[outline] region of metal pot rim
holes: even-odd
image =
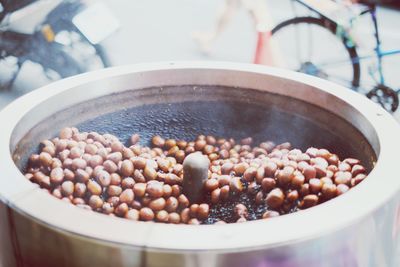
[[[256,65],[219,62],[167,62],[117,67],[84,74],[59,81],[43,87],[28,94],[13,102],[0,113],[2,128],[0,132],[0,168],[2,172],[0,179],[0,198],[12,208],[41,223],[69,235],[79,235],[83,238],[90,238],[98,241],[153,249],[186,251],[229,250],[245,250],[257,247],[273,247],[309,239],[335,232],[364,219],[370,212],[383,207],[385,203],[399,191],[400,181],[393,175],[398,171],[396,159],[398,147],[400,147],[400,128],[395,120],[384,110],[358,94],[333,83],[299,73]],[[110,93],[111,83],[121,91],[125,90],[120,77],[132,77],[138,82],[135,86],[140,87],[147,86],[190,84],[209,84],[244,87],[264,90],[263,85],[268,79],[278,79],[289,85],[305,86],[316,93],[331,95],[325,101],[332,101],[332,97],[338,101],[346,103],[349,109],[334,111],[340,116],[346,118],[354,108],[359,112],[355,116],[369,125],[364,131],[378,138],[373,146],[378,155],[377,163],[365,181],[344,195],[313,208],[269,220],[259,220],[245,223],[224,225],[173,225],[130,221],[86,211],[56,199],[26,180],[15,165],[10,152],[15,143],[10,140],[19,138],[12,135],[15,129],[28,121],[24,119],[34,107],[74,88],[94,84],[100,88],[98,91],[89,90],[79,97],[72,97],[72,101],[82,101]],[[301,90],[295,91],[291,88],[281,91],[278,87],[274,93],[285,94],[306,101],[313,97],[302,95]],[[188,72],[198,75],[178,75],[179,79],[170,76],[171,72],[178,74]],[[335,109],[334,105],[327,102],[319,104]],[[49,111],[63,108],[54,103]]]

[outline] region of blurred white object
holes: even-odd
[[[17,32],[28,34],[33,34],[37,25],[41,24],[49,13],[57,6],[63,1],[61,0],[40,0],[42,1],[37,1],[25,7],[15,11],[9,15],[6,19],[4,19],[0,25],[0,27],[7,27],[7,29]]]
[[[104,3],[97,2],[88,6],[85,10],[80,13],[73,18],[73,23],[85,36],[92,44],[96,44],[100,42],[105,39],[119,28],[120,24],[116,17],[112,14]]]

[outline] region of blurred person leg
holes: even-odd
[[[203,53],[207,54],[211,51],[211,47],[220,34],[224,31],[226,27],[234,16],[241,5],[242,0],[225,0],[224,5],[220,11],[217,17],[214,29],[206,32],[194,32],[193,35],[194,40],[199,44],[200,48]]]
[[[224,5],[217,17],[214,29],[207,32],[197,32],[193,33],[193,37],[199,45],[202,52],[208,54],[211,50],[213,44],[220,35],[221,34],[240,8],[246,9],[253,21],[255,30],[257,34],[257,43],[253,63],[259,64],[274,65],[277,61],[281,59],[278,47],[274,44],[270,42],[271,30],[273,27],[273,23],[266,4],[265,0],[225,0]]]

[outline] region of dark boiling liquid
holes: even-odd
[[[234,209],[237,204],[241,204],[245,205],[248,211],[248,217],[246,218],[248,221],[253,220],[262,219],[263,214],[268,210],[268,206],[265,204],[264,200],[262,204],[257,205],[255,199],[257,192],[262,191],[261,187],[262,186],[258,185],[254,193],[248,193],[248,182],[243,179],[241,179],[244,189],[242,193],[230,192],[228,200],[224,201],[220,201],[219,203],[215,204],[212,203],[210,193],[205,196],[205,202],[210,205],[210,212],[208,218],[202,223],[207,224],[212,224],[216,222],[221,220],[230,223],[234,223],[238,220],[238,216],[235,214]],[[295,212],[299,210],[297,206],[298,202],[297,201],[291,204],[286,203],[282,209],[279,212],[281,215]]]

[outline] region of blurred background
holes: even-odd
[[[354,5],[349,1],[314,1],[268,0],[167,0],[59,1],[17,1],[1,0],[0,53],[0,109],[16,98],[52,81],[78,73],[104,67],[156,61],[197,60],[211,60],[269,64],[295,69],[340,83],[366,94],[380,83],[378,59],[375,57],[351,61],[345,47],[355,47],[360,57],[373,55],[376,44],[373,21],[370,15],[358,16],[372,6]],[[399,1],[372,1],[378,4],[376,12],[381,44],[380,49],[393,53],[382,60],[382,72],[386,85],[396,93],[400,86],[399,72],[400,55],[392,51],[400,49],[400,32],[397,27],[400,20]],[[293,32],[281,30],[270,36],[271,30],[280,23],[298,16],[311,16],[335,22],[337,27],[331,31],[318,27],[306,26],[305,32],[294,30]],[[347,77],[353,70],[355,63],[360,65],[360,88],[354,88],[353,76]],[[318,67],[314,62],[339,62],[333,71]],[[311,57],[299,63],[288,64],[293,59],[299,57],[299,49],[302,57]],[[400,118],[398,110],[394,116]],[[343,46],[344,37],[347,46]]]

